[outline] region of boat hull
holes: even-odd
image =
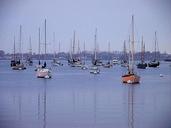
[[[128,67],[130,65],[127,63],[121,63],[121,67]]]
[[[110,68],[114,66],[111,64],[106,64],[102,66],[105,68]]]
[[[12,69],[15,70],[25,70],[27,68],[23,65],[25,64],[17,64],[14,66],[12,66]]]
[[[125,74],[127,75],[123,75],[122,78],[122,82],[125,83],[132,84],[136,84],[140,82],[140,77],[138,75],[134,74]]]
[[[100,74],[100,69],[99,68],[95,66],[96,67],[91,67],[90,69],[90,73],[93,74]]]
[[[114,60],[111,62],[115,65],[119,64],[119,61],[118,60]]]
[[[84,65],[82,65],[81,69],[83,70],[87,70],[88,68]]]
[[[51,74],[49,70],[50,69],[45,69],[41,68],[43,69],[38,69],[36,74],[37,78],[51,78]]]
[[[171,62],[171,59],[164,59],[164,61],[169,62]]]
[[[92,60],[92,64],[96,66],[102,66],[103,64],[101,60],[97,59],[96,60]]]
[[[146,63],[139,63],[138,65],[137,63],[137,68],[142,69],[146,69],[147,65]]]
[[[160,62],[156,61],[155,62],[153,61],[149,63],[148,62],[148,67],[158,67],[160,64]]]
[[[53,59],[52,64],[54,66],[63,66],[63,65],[59,60]]]

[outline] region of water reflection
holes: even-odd
[[[75,88],[72,88],[72,97],[73,107],[73,111],[75,114],[76,108],[76,99]]]
[[[40,120],[40,93],[38,93],[37,103],[38,109],[38,114],[37,112],[38,116],[37,114],[38,120]]]
[[[96,87],[96,83],[94,86],[94,97],[93,95],[94,102],[93,100],[94,106],[94,126],[96,126],[96,124],[97,118],[96,120],[97,116],[96,114],[97,112],[97,100]]]
[[[20,92],[18,98],[18,102],[19,114],[19,120],[23,119],[22,118],[21,114],[22,116],[22,100]]]
[[[134,90],[135,86],[134,85],[132,86],[133,85],[128,85],[128,128],[134,128]]]
[[[169,113],[171,113],[170,107],[171,105],[170,99],[171,89],[170,79],[166,80],[171,76],[169,71],[167,77],[160,78],[156,78],[156,72],[149,74],[152,71],[144,72],[144,80],[141,84],[141,86],[122,86],[120,82],[115,76],[121,72],[110,71],[112,72],[107,71],[98,76],[90,76],[89,72],[81,75],[76,75],[81,72],[74,69],[65,69],[65,68],[58,71],[56,78],[49,80],[37,79],[34,77],[31,69],[16,75],[12,74],[10,69],[9,74],[3,74],[0,78],[0,128],[11,128],[7,125],[11,125],[15,128],[57,128],[55,127],[64,128],[111,128],[115,127],[122,128],[143,128],[141,127],[150,128],[162,128],[159,126],[169,126],[171,117]],[[76,73],[75,75],[63,75],[65,71],[69,74]],[[24,79],[20,79],[22,75]],[[167,67],[163,72],[168,69]]]
[[[43,100],[43,128],[46,128],[46,119],[47,121],[46,112],[46,90],[47,82],[48,81],[44,80],[44,87]]]

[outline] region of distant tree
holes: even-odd
[[[5,54],[6,53],[2,50],[0,50],[0,57],[3,57]]]

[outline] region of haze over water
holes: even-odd
[[[145,70],[136,70],[141,77],[141,83],[137,85],[133,86],[122,84],[121,79],[121,75],[126,72],[126,68],[121,67],[117,65],[110,69],[101,68],[101,74],[95,75],[90,74],[88,70],[86,71],[67,66],[67,62],[63,67],[52,67],[53,75],[53,79],[37,79],[34,71],[34,67],[27,67],[27,70],[17,71],[12,70],[9,66],[9,61],[0,61],[0,127],[5,128],[79,128],[115,128],[113,127],[122,128],[171,128],[171,99],[170,101],[171,93],[171,68],[168,63],[161,62],[160,68],[148,68]],[[159,74],[163,74],[164,77],[160,77]]]

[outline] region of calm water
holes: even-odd
[[[101,68],[101,75],[93,75],[88,72],[90,71],[84,71],[77,68],[71,68],[66,65],[62,67],[52,67],[53,73],[53,79],[37,79],[35,75],[34,67],[28,67],[27,70],[21,71],[12,71],[9,66],[9,61],[0,61],[0,128],[171,128],[171,68],[168,63],[163,62],[159,68],[149,68],[145,70],[137,70],[137,71],[141,77],[141,84],[134,86],[129,86],[121,83],[121,75],[127,70],[124,68],[119,66],[115,66],[111,69],[107,69]],[[164,75],[164,77],[160,77],[159,73]]]

